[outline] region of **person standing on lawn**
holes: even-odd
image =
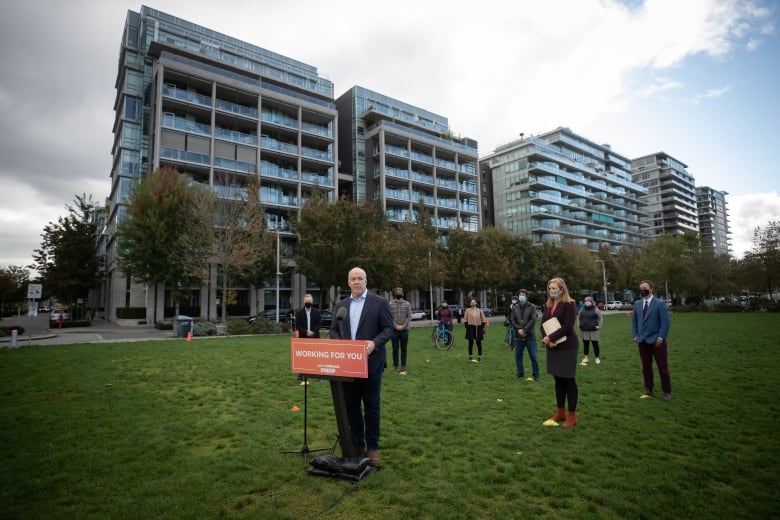
[[[472,297],[469,302],[469,307],[464,312],[464,320],[466,327],[466,334],[465,338],[468,342],[468,347],[469,361],[481,364],[483,351],[482,346],[482,340],[484,337],[484,330],[487,321],[484,313],[479,306],[479,301]],[[475,341],[477,345],[478,357],[475,361],[473,357],[473,345]]]
[[[655,361],[659,372],[664,400],[671,400],[672,390],[668,362],[668,347],[667,340],[670,327],[670,320],[666,303],[654,297],[653,284],[650,280],[644,280],[639,284],[640,299],[635,302],[632,314],[632,332],[633,340],[637,343],[642,366],[642,370],[645,390],[639,398],[649,398],[654,396],[653,358]]]
[[[589,349],[590,343],[592,343],[595,357],[595,364],[599,365],[601,362],[600,358],[599,335],[600,328],[603,324],[603,316],[596,306],[592,297],[588,296],[584,298],[583,305],[578,314],[579,327],[582,335],[584,356],[581,362],[582,365],[586,365],[589,361]]]
[[[392,348],[393,371],[402,375],[407,375],[407,352],[409,336],[409,328],[411,321],[411,306],[409,302],[404,299],[404,290],[400,287],[396,287],[393,291],[393,299],[390,303],[390,309],[394,324],[394,328],[393,335],[391,339]],[[399,346],[400,348],[400,369],[399,366]]]
[[[313,307],[313,298],[311,294],[305,294],[303,300],[304,306],[295,313],[294,322],[296,333],[296,337],[301,338],[320,338],[321,316],[319,309]],[[308,380],[303,374],[298,374],[297,380],[303,385],[307,384]]]
[[[518,293],[518,302],[512,306],[510,316],[510,326],[513,331],[513,347],[515,351],[516,369],[516,376],[519,380],[524,378],[524,371],[523,352],[527,349],[532,365],[532,376],[534,381],[540,380],[540,373],[537,354],[537,344],[535,336],[535,327],[537,310],[535,306],[528,301],[528,292],[524,289],[520,289]]]
[[[348,284],[352,293],[336,305],[334,316],[338,315],[339,309],[343,308],[347,311],[345,320],[334,320],[330,329],[330,338],[338,339],[365,340],[368,359],[368,378],[355,378],[352,382],[344,381],[343,386],[348,421],[352,439],[352,457],[361,457],[367,455],[374,467],[380,464],[379,451],[380,429],[380,399],[383,371],[386,360],[386,343],[394,333],[393,320],[387,299],[371,293],[367,289],[367,276],[363,269],[356,267],[349,271]]]
[[[564,419],[563,428],[572,428],[577,422],[576,409],[578,402],[578,388],[575,379],[579,344],[574,328],[577,312],[576,303],[569,293],[565,281],[561,278],[552,278],[547,285],[548,298],[543,306],[543,314],[541,324],[542,343],[547,347],[547,372],[554,376],[557,412],[543,424],[553,426]],[[553,318],[557,318],[560,328],[547,334],[544,327],[545,323]],[[568,400],[568,409],[565,407]]]

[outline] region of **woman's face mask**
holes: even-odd
[[[549,295],[551,299],[557,299],[559,296],[559,290],[556,288],[550,288],[549,291]]]
[[[527,297],[523,295],[519,296],[519,302],[521,303],[525,303],[527,301]]]

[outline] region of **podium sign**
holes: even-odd
[[[293,373],[308,375],[355,378],[368,378],[366,340],[338,340],[311,338],[291,338],[290,350],[291,356],[291,369]]]

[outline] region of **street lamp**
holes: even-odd
[[[282,274],[280,270],[280,234],[279,227],[277,224],[276,231],[276,250],[277,248],[276,255],[276,318],[277,324],[279,321],[280,291],[280,278]]]
[[[604,302],[605,307],[607,303],[607,284],[606,277],[605,264],[605,260],[601,259],[596,259],[595,261],[601,263],[602,267],[603,282]]]

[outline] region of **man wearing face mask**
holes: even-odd
[[[653,389],[654,385],[652,364],[654,358],[658,368],[664,399],[671,400],[672,394],[667,355],[668,348],[667,341],[670,325],[668,310],[664,302],[654,297],[652,281],[644,280],[639,284],[640,299],[635,302],[632,314],[632,336],[638,346],[641,362],[645,391],[639,398],[649,398],[654,396]]]
[[[516,376],[519,380],[524,378],[523,350],[527,350],[531,361],[533,381],[539,381],[540,375],[537,353],[537,345],[534,328],[536,320],[537,311],[534,305],[528,302],[528,294],[525,289],[521,289],[518,293],[518,303],[513,306],[510,317],[511,327],[514,333],[514,346],[516,362]]]
[[[409,335],[409,328],[411,320],[411,306],[409,302],[404,299],[404,290],[400,287],[396,287],[393,291],[393,298],[390,303],[390,309],[394,324],[393,336],[391,338],[392,348],[393,370],[401,375],[407,375],[407,350]],[[399,346],[400,348],[400,367],[399,364]]]
[[[441,306],[438,311],[437,317],[440,324],[444,324],[446,330],[452,332],[453,328],[453,312],[449,307],[446,301],[441,304]]]
[[[320,338],[321,315],[319,310],[313,307],[313,298],[311,294],[305,294],[303,300],[305,306],[295,313],[295,319],[296,337],[303,338]],[[306,384],[306,379],[302,374],[298,374],[298,380],[302,385]]]

